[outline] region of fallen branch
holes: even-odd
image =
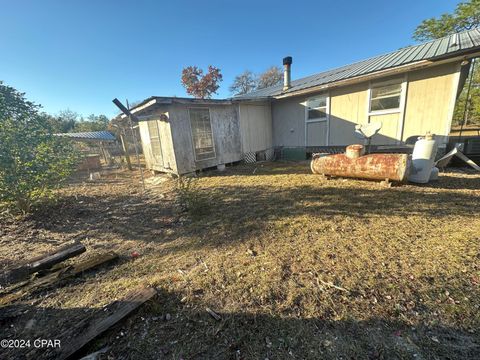
[[[333,283],[324,281],[318,278],[317,279],[317,284],[321,285],[320,284],[320,283],[325,286],[326,286],[337,289],[338,290],[346,292],[350,292],[350,290],[346,289],[345,288],[334,285]]]
[[[221,320],[221,316],[208,307],[206,308],[206,312],[212,316],[215,320],[219,321]]]

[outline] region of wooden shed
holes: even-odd
[[[177,174],[184,174],[203,169],[236,162],[242,160],[242,153],[240,135],[240,126],[236,107],[230,100],[211,100],[169,97],[152,97],[138,105],[131,111],[138,117],[141,140],[147,167],[152,170]]]

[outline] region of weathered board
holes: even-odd
[[[120,300],[109,305],[106,309],[102,309],[102,314],[107,310],[110,314],[105,318],[101,318],[97,320],[85,319],[72,326],[68,333],[64,334],[61,339],[61,347],[60,352],[57,356],[58,359],[67,359],[77,352],[92,340],[103,333],[115,324],[121,320],[141,305],[153,297],[157,293],[155,289],[141,286],[130,292]]]
[[[5,305],[22,298],[28,294],[47,288],[58,282],[75,276],[85,271],[89,270],[118,258],[117,254],[110,252],[96,255],[84,261],[61,270],[52,273],[40,278],[27,281],[20,286],[16,286],[12,289],[7,288],[4,292],[4,296],[0,298],[0,305]]]
[[[19,267],[11,269],[5,273],[3,277],[4,283],[13,282],[25,278],[29,275],[39,271],[51,268],[54,265],[70,258],[78,255],[86,251],[86,249],[84,245],[80,243],[76,243],[63,246],[49,253],[42,255],[36,257],[26,261]]]

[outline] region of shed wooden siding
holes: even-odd
[[[152,156],[151,149],[150,140],[148,132],[148,127],[146,122],[144,121],[140,121],[139,124],[139,130],[142,147],[143,152],[147,168],[150,169],[152,165]]]
[[[241,141],[243,153],[262,151],[270,148],[273,146],[272,139],[272,121],[271,106],[269,102],[260,102],[256,103],[242,103],[238,105],[238,110],[240,127]]]
[[[163,167],[164,171],[177,173],[177,164],[175,156],[174,147],[171,130],[171,125],[170,121],[161,120],[157,120],[158,128],[159,126],[160,139],[162,151],[163,163]]]
[[[139,128],[144,156],[147,168],[150,169],[160,171],[177,173],[177,165],[173,145],[173,141],[171,133],[171,126],[169,121],[161,120],[161,114],[165,114],[165,111],[158,110],[150,114],[152,118],[148,121],[157,121],[159,131],[162,154],[162,164],[160,164],[156,161],[152,150],[150,136],[147,121],[139,121]]]
[[[385,124],[373,143],[389,144],[400,141],[405,141],[409,136],[426,134],[427,130],[438,135],[444,142],[449,132],[460,68],[459,63],[455,62],[435,66],[407,73],[407,85],[403,124],[403,131],[395,132],[396,125],[402,120],[402,113],[369,116],[371,121],[379,121]],[[355,125],[368,123],[369,119],[368,112],[369,82],[361,83],[329,90],[330,102],[330,108],[328,145],[345,145],[361,142],[354,135]],[[305,103],[307,99],[326,92],[320,92],[312,94],[274,100],[272,104],[274,146],[305,146]],[[397,138],[392,138],[386,134],[396,134]],[[309,146],[313,139],[308,139]],[[377,80],[381,82],[388,78]]]
[[[177,161],[177,170],[179,174],[189,173],[197,170],[222,164],[234,162],[241,160],[242,158],[239,123],[236,110],[234,105],[197,105],[173,104],[171,114],[173,143],[175,144],[175,157]],[[190,123],[189,108],[208,108],[210,111],[211,124],[215,148],[215,158],[200,161],[196,161],[194,150]]]

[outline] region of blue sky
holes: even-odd
[[[293,56],[292,75],[294,79],[414,44],[411,36],[415,28],[423,19],[453,11],[458,1],[419,0],[387,1],[264,1],[260,0],[222,1],[152,1],[142,0],[130,1],[84,0],[70,1],[0,0],[0,80],[26,93],[29,99],[43,105],[45,111],[54,113],[67,108],[85,115],[93,113],[113,116],[117,111],[111,100],[115,97],[137,101],[153,95],[187,96],[180,82],[182,68],[189,65],[197,65],[204,68],[211,64],[220,68],[224,77],[217,98],[229,97],[228,88],[235,76],[246,69],[259,73],[272,65],[281,65],[283,56]]]

